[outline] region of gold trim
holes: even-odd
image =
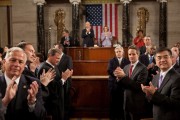
[[[12,1],[10,0],[0,0],[0,6],[12,6]]]

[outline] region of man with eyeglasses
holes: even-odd
[[[156,52],[155,57],[156,63],[160,70],[160,73],[155,76],[154,77],[152,81],[152,82],[149,83],[149,86],[144,86],[142,83],[141,86],[142,90],[146,95],[148,99],[152,102],[153,106],[153,119],[156,120],[180,120],[180,78],[180,74],[179,74],[173,69],[172,64],[172,53],[170,49],[166,48],[161,48]]]

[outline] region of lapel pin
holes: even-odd
[[[24,89],[27,88],[25,84],[23,87]]]

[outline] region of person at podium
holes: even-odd
[[[104,26],[103,31],[101,34],[101,37],[102,47],[111,47],[112,43],[111,44],[112,39],[112,35],[110,31],[109,33],[109,29],[108,26]]]
[[[83,46],[86,47],[94,47],[94,31],[91,27],[90,22],[86,22],[85,25],[85,29],[82,30],[82,32],[81,36],[83,40]]]

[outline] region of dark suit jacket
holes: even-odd
[[[146,85],[149,85],[149,82],[152,81],[153,77],[152,75],[156,75],[157,74],[156,71],[158,71],[158,67],[157,66],[153,66],[155,67],[148,69],[148,76]],[[149,58],[150,57],[146,54],[142,54],[141,56],[140,54],[139,61],[147,67],[150,63]],[[154,57],[152,62],[155,64],[156,64]]]
[[[38,78],[42,73],[44,68],[46,72],[50,69],[50,68],[55,69],[56,73],[56,75],[53,81],[48,84],[49,95],[45,100],[45,106],[47,110],[48,114],[52,116],[53,120],[63,120],[64,114],[64,97],[63,97],[64,95],[63,86],[61,78],[59,71],[57,67],[53,68],[51,65],[46,62],[42,62],[44,63],[41,63],[38,69]]]
[[[68,46],[69,45],[64,45],[65,37],[62,37],[60,43],[65,47],[71,47],[75,45],[73,38],[70,36],[69,35],[69,39],[70,45]]]
[[[107,71],[109,75],[109,82],[108,83],[110,84],[108,84],[110,91],[111,92],[117,89],[118,87],[117,83],[116,82],[116,78],[113,73],[116,68],[119,67],[123,69],[124,67],[125,66],[130,63],[129,60],[125,59],[127,58],[122,58],[121,64],[119,64],[119,62],[117,58],[118,57],[115,57],[111,59],[108,64],[108,68]]]
[[[144,54],[146,51],[146,46],[143,46],[139,48],[140,52],[140,55]]]
[[[147,67],[150,63],[148,54],[142,54],[141,56],[140,54],[139,61]],[[152,62],[155,64],[156,64],[155,61],[154,57]]]
[[[81,36],[83,39],[83,47],[85,43],[87,46],[88,47],[93,47],[94,45],[94,30],[92,29],[90,29],[90,34],[86,34],[86,29],[83,29],[82,32]]]
[[[124,69],[123,69],[126,75],[125,77],[121,78],[118,82],[118,84],[123,86],[125,90],[124,95],[124,109],[127,111],[134,113],[140,113],[144,112],[145,108],[145,96],[141,89],[141,84],[145,84],[146,83],[147,75],[148,77],[148,72],[146,68],[142,63],[138,62],[132,73],[131,77],[129,79],[128,75],[129,75],[130,64],[125,66]]]
[[[6,109],[5,108],[2,104],[2,96],[0,92],[0,120],[5,120],[4,116]]]
[[[172,68],[166,75],[161,85],[151,98],[151,102],[153,103],[153,116],[154,120],[180,120],[180,74],[179,74]],[[158,87],[159,74],[155,76],[152,82],[155,87]]]
[[[37,78],[36,74],[34,72],[30,71],[31,70],[27,67],[25,67],[23,73],[25,75]]]
[[[6,112],[5,117],[6,120],[42,120],[44,118],[45,114],[45,109],[43,105],[43,102],[41,92],[41,87],[38,79],[23,75],[21,75],[18,87],[18,91],[17,91],[16,95],[8,105],[7,108]],[[29,112],[29,107],[27,102],[28,90],[30,88],[30,84],[34,81],[37,81],[39,84],[39,90],[36,97],[36,103],[35,108],[33,112]],[[6,88],[7,87],[4,75],[0,77],[0,93],[2,93],[2,97],[4,97],[5,96]]]
[[[62,72],[66,71],[67,69],[71,69],[69,70],[73,69],[73,65],[72,58],[69,56],[65,54],[64,53],[60,61],[57,66],[59,70],[60,74],[61,77]],[[72,81],[71,77],[69,78],[68,78],[63,86],[64,88],[64,98],[65,110],[67,107],[67,110],[70,104],[70,92]]]

